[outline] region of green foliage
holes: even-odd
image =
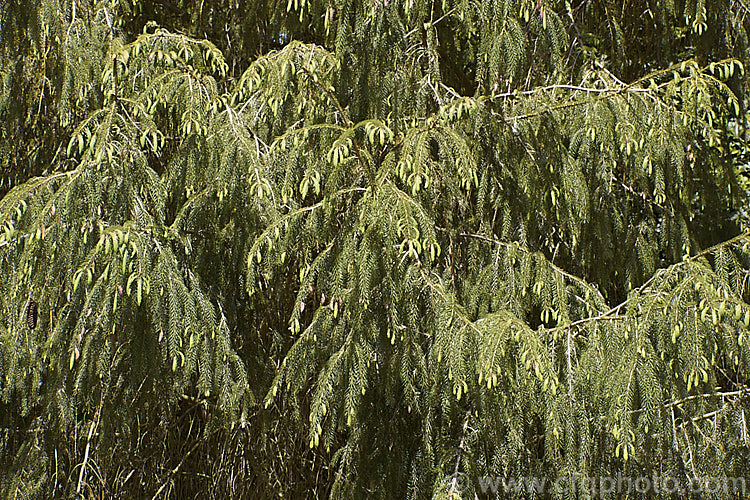
[[[482,497],[481,477],[670,476],[685,481],[698,477],[747,476],[750,236],[746,231],[745,120],[748,11],[742,2],[670,2],[436,1],[145,2],[112,0],[0,6],[0,170],[0,495],[9,498],[152,496],[274,497]],[[31,300],[39,306],[36,326],[26,320]],[[459,489],[457,473],[470,479]]]

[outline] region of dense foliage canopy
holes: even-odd
[[[702,477],[750,477],[750,288],[750,243],[745,139],[750,8],[744,0],[283,0],[40,0],[1,0],[0,13],[0,498],[188,498],[327,497],[364,498],[485,497],[482,477],[669,476],[685,482]]]

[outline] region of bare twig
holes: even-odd
[[[461,457],[464,450],[464,444],[469,421],[471,415],[471,411],[469,409],[466,413],[462,431],[461,441],[460,439],[459,447],[451,483],[450,493],[460,493],[458,486],[458,477]]]
[[[91,424],[87,438],[87,442],[85,450],[84,458],[79,475],[76,491],[77,495],[80,492],[82,486],[84,474],[89,457],[90,451],[91,441],[95,431],[98,426],[101,415],[101,411],[103,406],[104,393],[102,392],[100,399],[100,403],[94,419]]]

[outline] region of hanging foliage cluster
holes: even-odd
[[[235,1],[45,0],[33,6],[11,1],[0,6],[0,494],[3,498],[130,497],[179,498],[207,493],[216,498],[298,497],[467,498],[510,494],[486,489],[486,477],[673,477],[685,485],[704,477],[750,477],[750,347],[750,243],[745,139],[750,12],[741,0],[612,2],[532,0],[343,0]]]

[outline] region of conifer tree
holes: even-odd
[[[750,9],[740,0],[605,1],[507,0],[340,0],[236,1],[44,0],[0,3],[0,494],[4,498],[197,497],[468,498],[534,496],[528,489],[488,491],[485,477],[672,477],[686,484],[704,477],[750,477],[750,348],[750,244],[745,140]],[[571,496],[620,498],[621,492],[580,491]],[[541,496],[560,499],[567,493],[552,489]]]

